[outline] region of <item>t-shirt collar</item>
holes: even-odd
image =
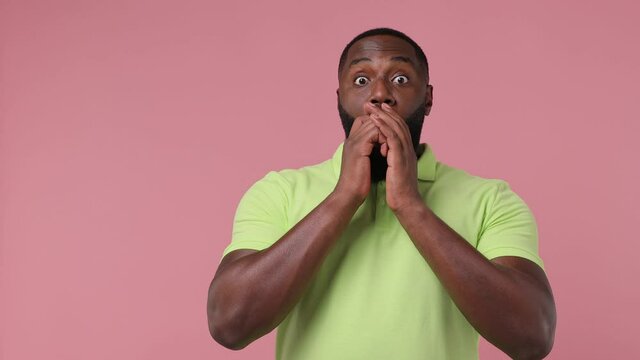
[[[424,152],[417,161],[418,179],[424,181],[434,181],[435,178],[436,162],[432,147],[428,144],[424,143],[426,148]],[[338,145],[338,146],[331,160],[335,176],[338,178],[340,174],[342,155],[344,141]]]

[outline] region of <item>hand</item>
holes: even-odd
[[[370,160],[369,156],[373,149],[375,144],[385,140],[378,127],[374,125],[369,115],[365,114],[356,118],[355,119],[349,134],[343,145],[342,159],[340,176],[334,192],[340,192],[352,197],[360,204],[365,200],[370,190],[371,185]]]
[[[380,130],[385,140],[381,147],[381,154],[386,157],[388,166],[386,176],[386,200],[389,207],[395,212],[418,201],[422,201],[418,190],[417,169],[417,157],[413,145],[409,128],[405,121],[387,104],[383,103],[380,109],[372,104],[366,104],[371,122]]]

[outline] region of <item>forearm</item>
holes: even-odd
[[[428,263],[459,309],[470,323],[483,337],[514,358],[521,358],[537,352],[539,348],[544,347],[544,334],[548,333],[548,299],[543,291],[529,278],[512,269],[495,264],[488,260],[463,238],[438,217],[423,203],[417,203],[412,206],[396,212],[398,219],[409,235],[418,250]]]
[[[224,269],[224,273],[213,281],[211,287],[215,318],[218,327],[237,348],[241,348],[274,329],[288,314],[302,295],[333,245],[347,226],[361,202],[348,196],[333,192],[313,210],[270,247],[262,251],[238,259]]]

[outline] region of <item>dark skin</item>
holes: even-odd
[[[486,339],[514,359],[541,359],[549,353],[553,345],[556,321],[555,303],[549,282],[543,270],[530,260],[513,256],[505,256],[488,260],[471,245],[432,212],[419,194],[417,186],[417,158],[424,149],[414,149],[405,119],[418,106],[425,106],[426,115],[431,110],[433,89],[411,46],[402,39],[386,35],[362,38],[351,47],[339,80],[338,98],[345,110],[356,118],[343,148],[341,174],[334,191],[272,246],[262,251],[236,250],[224,257],[210,286],[207,311],[210,331],[215,340],[230,349],[240,349],[274,329],[295,306],[336,241],[368,194],[371,186],[369,156],[375,145],[380,144],[380,153],[387,158],[386,191],[388,204],[420,253],[436,275],[454,302],[472,326]]]

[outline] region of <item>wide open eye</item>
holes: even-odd
[[[366,85],[369,81],[366,77],[362,76],[359,76],[354,80],[354,84],[361,86]]]
[[[397,84],[401,85],[407,83],[409,79],[405,76],[404,75],[400,75],[395,77],[391,80],[396,84]]]

